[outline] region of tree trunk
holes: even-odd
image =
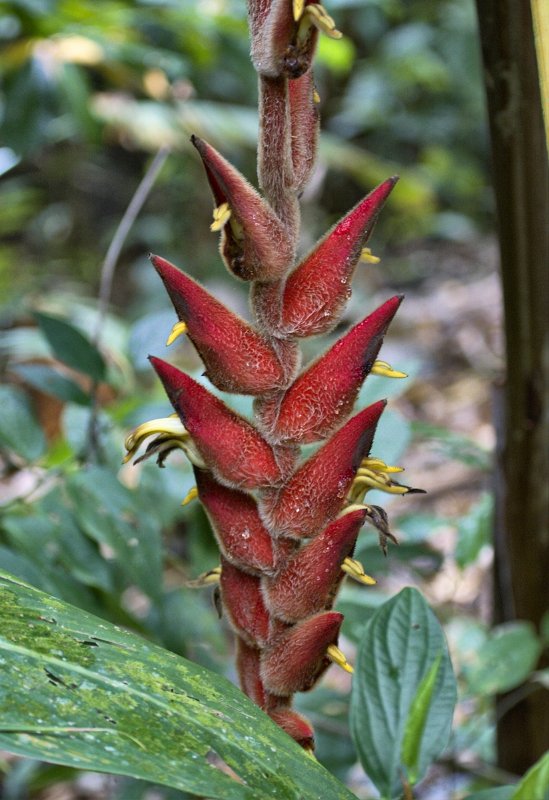
[[[538,625],[549,604],[549,409],[548,386],[549,360],[549,173],[531,9],[528,0],[477,0],[493,157],[493,179],[499,227],[507,358],[507,375],[501,391],[501,416],[496,475],[496,550],[495,605],[497,621],[528,620]],[[497,734],[499,766],[520,775],[549,748],[549,691],[535,691],[507,710],[510,697],[498,699],[499,716]]]

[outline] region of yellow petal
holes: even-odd
[[[361,492],[373,489],[396,495],[404,495],[411,491],[410,487],[391,482],[385,475],[372,473],[368,470],[363,470],[359,469],[357,476],[353,481],[351,490],[360,489],[356,494],[357,498]]]
[[[385,462],[372,456],[368,456],[362,460],[361,467],[379,472],[390,474],[399,473],[404,471],[403,467],[387,465]]]
[[[354,670],[347,660],[343,652],[335,645],[330,645],[327,649],[327,654],[330,659],[331,660],[345,671],[351,674],[355,671]]]
[[[180,321],[175,323],[168,338],[166,342],[166,346],[170,346],[180,336],[187,332],[187,325],[184,321]]]
[[[303,16],[308,17],[310,22],[316,26],[321,31],[331,38],[338,39],[342,38],[342,33],[336,29],[334,20],[327,12],[322,5],[316,3],[305,6]]]
[[[356,478],[353,480],[353,484],[356,482],[358,486],[362,483],[367,483],[367,480],[373,481],[387,486],[390,482],[390,478],[383,473],[361,467],[357,470]]]
[[[198,497],[198,490],[196,486],[193,486],[189,491],[181,503],[181,506],[185,506],[192,502],[192,501]]]
[[[376,580],[365,573],[364,569],[361,563],[355,559],[348,557],[343,562],[341,569],[354,579],[366,585],[376,585]]]
[[[340,518],[347,514],[351,513],[358,510],[365,510],[370,511],[370,506],[366,504],[360,503],[351,503],[342,509],[338,514],[338,518]]]
[[[142,424],[129,434],[125,441],[125,449],[128,451],[122,463],[127,463],[145,439],[153,435],[162,434],[171,436],[174,438],[188,438],[189,435],[177,415],[164,418],[154,419]]]
[[[369,247],[364,247],[361,251],[360,260],[369,263],[376,264],[380,263],[381,259],[373,254]]]
[[[369,374],[372,374],[392,378],[407,378],[408,376],[406,373],[399,371],[393,369],[390,364],[384,361],[376,360]]]
[[[228,202],[225,202],[213,210],[213,221],[209,229],[213,232],[220,231],[231,217],[231,210]]]
[[[221,576],[221,566],[219,566],[202,574],[195,580],[187,581],[185,585],[189,588],[204,588],[209,586],[218,584]]]
[[[305,0],[293,0],[293,17],[296,22],[300,20],[303,14],[305,4]]]

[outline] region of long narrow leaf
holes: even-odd
[[[418,688],[416,696],[411,705],[402,742],[401,755],[403,763],[407,770],[410,782],[416,784],[418,777],[418,769],[420,761],[421,748],[430,707],[432,703],[439,670],[441,665],[442,656],[439,654],[422,680]]]
[[[251,800],[275,798],[290,800],[350,800],[352,795],[225,679],[99,619],[32,588],[5,573],[0,573],[0,749],[65,765],[135,777],[220,800]]]

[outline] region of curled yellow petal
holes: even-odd
[[[213,221],[209,229],[213,232],[221,230],[231,217],[231,210],[228,202],[224,202],[214,209],[213,216]]]
[[[335,645],[330,645],[327,649],[327,654],[331,661],[332,661],[348,673],[353,674],[354,670],[351,664],[347,660],[343,652]]]
[[[187,325],[184,321],[180,321],[175,323],[168,338],[166,342],[166,346],[170,346],[179,337],[187,332]]]
[[[313,102],[316,104],[318,104],[322,101],[318,92],[315,87],[315,89],[313,89]]]
[[[185,497],[181,503],[181,506],[185,506],[192,502],[192,501],[198,497],[198,490],[196,486],[193,486],[188,492]]]
[[[387,465],[385,462],[378,458],[372,456],[368,456],[362,460],[361,467],[379,472],[390,474],[400,473],[404,471],[403,467]]]
[[[221,575],[221,566],[218,566],[202,574],[195,579],[194,580],[186,581],[185,585],[189,588],[204,588],[212,585],[216,585],[219,583]]]
[[[375,585],[377,580],[366,574],[362,565],[358,560],[348,557],[343,562],[341,568],[346,573],[355,580],[366,585]]]
[[[365,510],[370,511],[370,506],[366,504],[362,503],[351,503],[342,509],[338,514],[338,518],[340,518],[347,514],[351,513],[358,510]]]
[[[370,474],[359,474],[353,481],[352,490],[359,489],[355,496],[353,493],[353,500],[361,494],[372,489],[379,490],[389,494],[400,495],[407,494],[412,491],[410,487],[394,483],[383,474],[378,474],[372,473]],[[364,470],[359,470],[358,473],[367,473],[370,471]]]
[[[381,259],[373,254],[369,247],[364,247],[361,251],[360,260],[372,264],[376,264],[380,263]]]
[[[324,33],[331,38],[338,39],[342,38],[342,33],[336,29],[335,22],[322,5],[318,3],[314,3],[306,6],[302,16]]]
[[[399,371],[393,369],[389,363],[377,359],[374,363],[370,373],[376,375],[392,378],[407,378],[408,376],[406,373]]]
[[[125,449],[128,451],[122,463],[127,463],[133,456],[143,441],[147,438],[151,436],[160,434],[167,435],[176,439],[187,438],[189,435],[177,415],[173,415],[165,418],[154,419],[142,424],[129,434],[125,441]]]

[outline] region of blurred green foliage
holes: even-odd
[[[191,151],[189,136],[193,132],[213,140],[251,179],[255,173],[256,84],[249,60],[244,3],[231,0],[184,2],[103,0],[98,8],[83,0],[18,1],[0,3],[0,173],[2,180],[0,287],[4,304],[13,310],[24,294],[50,291],[70,281],[94,288],[101,256],[150,156],[163,144],[175,150],[126,246],[116,293],[119,304],[143,303],[139,284],[144,252],[157,249],[179,262],[189,262],[194,275],[213,274],[212,242],[207,234],[210,200],[197,158]],[[470,235],[484,224],[489,204],[484,188],[486,147],[473,4],[456,0],[432,3],[391,0],[340,0],[330,5],[342,29],[350,33],[342,42],[321,40],[317,72],[324,132],[321,165],[329,173],[315,191],[323,210],[313,222],[318,233],[386,175],[398,172],[402,178],[382,226],[384,242],[425,233],[449,238]]]

